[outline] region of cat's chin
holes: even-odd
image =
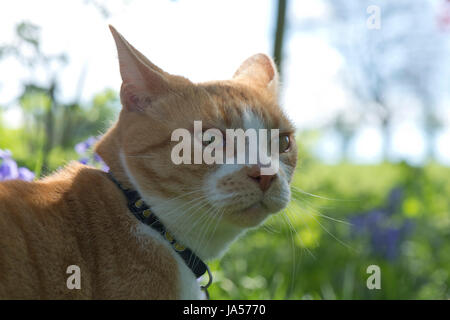
[[[243,210],[242,211],[241,213],[244,214],[250,215],[267,214],[265,215],[269,214],[269,211],[266,205],[261,201],[258,202]]]
[[[237,211],[235,211],[227,215],[226,218],[230,223],[239,227],[246,228],[250,228],[255,227],[259,225],[269,216],[274,213],[278,212],[280,210],[274,210],[270,208],[261,201],[259,201],[254,204],[244,209]]]

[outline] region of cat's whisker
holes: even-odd
[[[222,219],[223,215],[225,211],[225,210],[223,207],[220,213],[220,216],[218,217],[216,225],[212,233],[210,238],[212,238],[217,230],[217,228]]]
[[[172,214],[174,215],[178,215],[177,209],[178,210],[179,210],[184,207],[184,206],[193,202],[196,201],[205,200],[203,199],[210,197],[207,195],[203,195],[203,196],[196,198],[190,200],[189,202],[182,204],[176,208],[172,209],[168,212],[165,212],[164,215],[169,216]],[[234,197],[235,195],[235,193],[233,193],[222,197],[221,201],[226,200],[227,200]],[[159,204],[153,207],[153,208],[158,209],[156,208],[165,206],[163,204]],[[197,190],[200,191],[204,191],[201,189]]]
[[[312,211],[317,215],[332,221],[344,224],[351,226],[353,226],[353,224],[347,221],[331,217],[322,213],[314,208],[309,204],[305,204],[307,208],[308,209]],[[293,197],[292,201],[295,201],[303,205],[304,204],[300,202],[299,199],[294,199]],[[304,199],[303,201],[310,203],[310,202]]]
[[[188,196],[193,194],[200,193],[203,191],[201,188],[198,188],[186,193],[182,193],[181,195],[171,198],[166,199],[162,202],[157,205],[159,205],[164,204],[171,201]]]
[[[175,201],[175,200],[184,198],[188,196],[192,196],[193,194],[202,193],[202,189],[200,188],[198,188],[186,193],[182,193],[181,195],[170,198],[165,199],[161,202],[156,203],[158,204],[153,204],[152,207],[155,208],[163,206],[167,204]]]
[[[195,220],[190,222],[192,224],[191,225],[190,229],[186,230],[186,229],[182,230],[181,226],[184,226],[184,224],[178,223],[182,218],[186,219],[186,215],[193,215],[193,214],[198,212],[210,203],[209,202],[208,200],[203,199],[198,203],[189,208],[189,210],[181,215],[180,214],[174,222],[174,225],[176,225],[180,226],[180,228],[176,229],[184,232],[183,233],[188,235],[194,229],[197,224],[199,220],[203,220],[203,218],[207,217],[207,214],[203,214],[199,216]],[[206,199],[206,196],[202,197]]]
[[[154,159],[154,156],[150,155],[125,155],[125,157],[130,158],[139,158],[150,159]]]
[[[207,227],[208,229],[209,227],[209,225],[214,222],[215,219],[216,221],[216,216],[217,214],[220,210],[220,208],[214,207],[215,208],[211,208],[205,215],[209,216],[208,217],[208,220],[204,222],[206,223],[204,224],[208,224]],[[199,240],[199,246],[201,246],[201,242]],[[205,233],[207,232],[207,228],[204,232]],[[206,234],[203,235],[206,236]]]
[[[206,214],[207,218],[204,223],[207,226],[203,226],[202,231],[198,234],[200,235],[199,240],[197,245],[197,249],[201,248],[202,244],[203,238],[206,237],[207,231],[209,228],[210,224],[214,221],[214,217],[216,213],[218,210],[217,208],[213,208]]]
[[[159,212],[164,215],[169,217],[172,210],[174,211],[180,209],[186,205],[194,201],[197,201],[203,198],[203,197],[196,198],[186,203],[184,203],[168,212],[164,212],[164,207],[167,207],[167,204],[171,203],[178,199],[178,200],[190,195],[200,192],[201,192],[200,188],[199,190],[195,190],[179,196],[172,198],[166,200],[160,203],[151,206],[151,210],[152,210],[158,213]]]
[[[180,220],[181,218],[186,218],[187,215],[188,217],[198,213],[201,213],[202,210],[209,205],[209,201],[207,200],[203,200],[203,201],[198,204],[199,205],[194,205],[189,211],[180,216]],[[195,221],[192,221],[192,229],[195,228]],[[205,214],[201,214],[196,218],[198,219],[204,216],[205,216]],[[189,230],[189,232],[184,231],[187,234],[192,230]],[[180,225],[182,224],[177,223]],[[178,223],[179,221],[179,220],[177,221]]]
[[[355,225],[351,223],[346,221],[333,218],[329,216],[323,214],[319,212],[316,212],[317,215],[324,218],[328,219],[332,221],[340,223],[351,226],[353,226]]]
[[[290,292],[294,291],[293,290],[294,283],[293,279],[295,279],[296,261],[296,252],[295,247],[294,232],[297,237],[298,235],[296,230],[293,226],[291,222],[287,213],[288,212],[284,212],[289,228],[290,233],[291,237],[291,247],[293,259],[292,258],[293,261],[291,277]]]
[[[197,246],[197,250],[198,250],[203,247],[203,243],[208,243],[209,240],[207,241],[204,240],[211,239],[213,232],[212,232],[210,237],[208,238],[208,236],[207,238],[209,229],[213,224],[215,219],[217,222],[216,226],[217,228],[217,224],[220,222],[220,218],[218,219],[217,219],[219,216],[219,210],[221,209],[217,209],[210,213],[209,214],[211,217],[204,231],[200,241],[198,242]]]
[[[273,234],[278,234],[281,232],[274,229],[270,226],[269,227],[269,223],[266,223],[261,226],[266,232]]]
[[[220,211],[220,209],[217,210],[217,214],[215,214],[215,218],[217,218],[216,224],[214,228],[211,233],[211,234],[209,238],[206,242],[208,243],[213,237],[217,229],[217,228],[221,221],[223,215],[225,211],[225,210],[223,207]]]
[[[297,217],[297,213],[292,211],[292,209],[290,208],[286,208],[286,210],[293,214],[294,217]],[[305,222],[305,226],[308,231],[311,232],[310,226],[308,224],[306,220]],[[306,248],[305,244],[304,243],[300,236],[298,238],[302,246]],[[319,245],[317,241],[315,239],[314,241],[316,246],[318,246]],[[306,210],[302,208],[301,208],[304,212]]]
[[[170,218],[175,215],[175,219],[172,220],[172,224],[175,226],[176,225],[181,225],[179,226],[183,225],[179,223],[181,219],[186,219],[186,216],[189,216],[198,211],[205,206],[209,204],[209,201],[205,198],[207,198],[205,195],[204,197],[197,199],[191,200],[190,202],[180,206],[166,213],[166,217]],[[179,211],[180,209],[191,203],[195,201],[200,201],[193,204],[193,205],[187,208],[186,207],[180,215]]]
[[[303,248],[305,249],[312,258],[316,260],[316,258],[315,256],[310,249],[306,246],[301,237],[298,233],[296,229],[295,229],[290,221],[291,220],[288,220],[289,224],[288,222],[289,227],[293,228],[295,231],[302,247]],[[288,208],[285,209],[287,210],[283,212],[290,212],[292,211]],[[306,226],[308,229],[310,228],[306,225]]]
[[[305,195],[312,197],[317,198],[324,200],[331,201],[353,202],[356,202],[360,200],[352,199],[341,199],[331,198],[314,194],[307,192],[293,185],[291,185],[291,191],[292,191]]]
[[[206,195],[200,196],[202,197],[192,199],[187,202],[182,203],[178,206],[174,208],[171,208],[170,211],[163,212],[162,214],[166,215],[164,216],[169,216],[172,214],[177,214],[178,216],[178,210],[179,210],[194,202],[194,205],[196,205],[195,201],[204,201],[207,197]],[[160,204],[162,205],[157,205],[153,207],[155,211],[156,210],[161,209],[162,212],[165,206],[166,207],[168,206],[166,205]]]
[[[161,206],[157,208],[155,206],[155,210],[157,209],[161,211],[162,212],[160,213],[166,217],[180,217],[184,214],[188,212],[194,207],[205,202],[206,202],[206,197],[200,197],[202,198],[192,199],[186,202],[184,202],[175,206]]]
[[[352,247],[338,238],[334,235],[324,226],[323,225],[318,219],[311,214],[307,212],[321,227],[324,231],[325,231],[337,241],[344,246],[350,250],[356,252],[356,250]]]
[[[315,210],[323,209],[324,210],[336,210],[337,208],[336,206],[326,205],[320,205],[316,203],[313,204],[312,202],[313,200],[309,198],[303,197],[302,194],[294,193],[293,192],[291,199],[292,200],[302,204],[304,203],[309,205],[309,207],[313,208],[313,205]]]
[[[198,218],[196,222],[192,225],[187,234],[189,234],[195,230],[197,230],[198,229],[197,226],[201,228],[200,229],[202,229],[201,226],[206,223],[209,219],[210,218],[209,213],[214,209],[209,209],[206,213]],[[198,250],[198,246],[196,244],[198,241],[198,237],[200,236],[201,232],[196,232],[193,236],[193,238],[195,241],[193,248],[195,252],[196,251]]]
[[[211,209],[207,211],[204,215],[202,215],[198,222],[191,228],[191,231],[195,229],[198,224],[200,224],[200,226],[207,224],[209,225],[209,222],[213,220],[213,215],[212,213],[218,209],[212,208]],[[205,227],[202,227],[200,231],[200,232],[195,233],[199,236],[196,237],[196,243],[194,246],[194,250],[197,251],[201,248],[201,239],[203,238],[203,234],[206,233]],[[201,220],[201,225],[200,223]]]

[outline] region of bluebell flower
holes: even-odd
[[[94,156],[93,157],[94,161],[98,162],[102,162],[103,161],[99,155],[95,153],[94,152]]]
[[[387,210],[388,213],[391,214],[395,213],[395,211],[399,209],[399,208],[402,203],[404,197],[404,193],[403,188],[399,187],[397,187],[392,189],[388,197]]]
[[[101,167],[101,170],[105,172],[109,172],[110,170],[109,166],[107,165],[102,161],[103,163]]]
[[[109,168],[104,162],[98,154],[92,152],[92,148],[99,139],[100,138],[94,137],[89,137],[88,139],[82,142],[78,143],[75,147],[75,151],[80,155],[79,162],[86,165],[91,165],[100,169],[108,173]]]
[[[371,238],[371,244],[374,251],[380,254],[389,260],[394,260],[398,255],[398,251],[400,243],[402,236],[402,232],[401,228],[387,227],[385,228],[379,228],[372,231]]]
[[[84,155],[89,152],[89,151],[92,147],[92,146],[99,140],[94,137],[89,137],[88,139],[82,142],[78,143],[75,147],[75,151],[80,155]]]
[[[379,224],[384,218],[385,213],[379,209],[374,209],[369,211],[355,216],[349,219],[352,226],[352,232],[358,234],[366,232],[372,230],[376,229]]]
[[[18,179],[26,181],[33,181],[35,177],[35,174],[31,171],[28,169],[24,167],[22,167],[18,169],[19,173]]]
[[[399,188],[395,188],[390,194],[386,208],[378,208],[367,211],[354,216],[350,220],[352,227],[352,236],[358,236],[365,235],[369,236],[371,248],[373,252],[380,255],[389,260],[395,260],[398,256],[401,243],[410,231],[413,225],[410,220],[403,221],[403,223],[399,226],[392,226],[391,216],[402,201],[403,195],[403,191]]]
[[[0,150],[0,181],[10,180],[17,179],[28,181],[32,181],[34,178],[34,173],[26,168],[22,167],[19,168],[17,164],[12,157],[12,153],[8,150]]]
[[[3,158],[3,160],[0,166],[0,180],[8,180],[17,179],[19,175],[18,167],[17,164],[12,158],[6,157],[7,158]]]
[[[0,159],[12,158],[12,154],[10,150],[4,150],[0,149]]]
[[[89,158],[83,157],[78,160],[78,161],[83,164],[87,165],[89,162]]]

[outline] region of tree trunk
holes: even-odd
[[[273,52],[274,59],[280,73],[281,75],[281,70],[283,54],[284,35],[286,15],[287,0],[278,0],[277,12],[276,29],[275,33],[274,54]]]
[[[382,120],[382,125],[381,129],[382,133],[382,151],[381,149],[382,155],[382,161],[385,162],[389,161],[390,155],[390,151],[392,135],[391,130],[391,124],[389,118]]]
[[[42,159],[41,171],[44,175],[49,172],[49,157],[51,150],[53,146],[54,130],[54,109],[56,101],[55,100],[55,95],[56,83],[54,80],[49,89],[48,93],[51,100],[51,103],[45,115],[45,134],[43,147],[42,154]]]

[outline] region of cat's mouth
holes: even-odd
[[[242,227],[250,227],[259,225],[263,221],[271,215],[281,211],[286,207],[289,201],[288,197],[286,197],[287,192],[277,192],[273,190],[271,192],[264,194],[256,192],[245,191],[241,194],[222,194],[222,201],[212,201],[211,205],[221,212],[223,212],[223,218],[234,225]]]

